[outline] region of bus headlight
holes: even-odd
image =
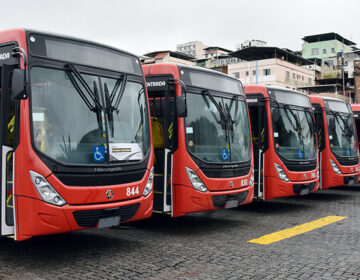
[[[286,182],[289,182],[290,181],[284,170],[281,167],[281,166],[275,163],[274,163],[276,170],[280,179]]]
[[[146,184],[142,195],[145,197],[151,192],[153,187],[153,183],[154,173],[153,174],[154,167],[152,167],[148,180]]]
[[[29,172],[32,180],[33,184],[41,197],[45,202],[58,206],[62,206],[66,204],[66,202],[57,192],[48,182],[43,176],[35,172],[30,170]]]
[[[330,162],[335,173],[339,175],[342,174],[339,168],[336,163],[332,160],[330,158]]]
[[[191,183],[195,189],[202,192],[206,192],[207,190],[207,188],[201,180],[193,170],[187,167],[185,167],[187,174]]]
[[[249,182],[249,186],[252,186],[254,183],[254,168],[253,166],[252,171],[251,177]]]

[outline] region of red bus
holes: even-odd
[[[261,86],[245,86],[245,92],[249,108],[251,123],[254,149],[255,175],[255,196],[260,199],[265,200],[269,200],[274,198],[306,194],[317,191],[319,184],[319,180],[317,154],[317,145],[315,131],[313,111],[308,96],[301,93],[285,89]]]
[[[33,236],[59,233],[88,228],[99,228],[117,225],[121,222],[136,220],[151,216],[153,200],[152,190],[153,172],[153,156],[151,146],[150,118],[144,78],[140,62],[136,56],[107,46],[76,39],[21,29],[0,32],[1,113],[1,194],[0,198],[1,210],[1,236],[12,236],[18,241],[27,239]]]
[[[171,214],[174,218],[189,213],[222,208],[230,208],[252,202],[253,198],[253,169],[252,148],[248,112],[242,86],[239,81],[224,74],[202,68],[169,64],[154,64],[142,66],[146,79],[151,113],[155,160],[154,195],[154,208],[155,212]]]
[[[359,166],[358,140],[355,130],[354,119],[350,105],[338,99],[316,95],[310,95],[310,100],[314,109],[318,137],[319,149],[319,158],[321,170],[320,180],[322,189],[346,185],[350,185],[358,181],[360,168]]]

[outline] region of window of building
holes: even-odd
[[[292,77],[293,75],[293,79],[295,79],[295,73],[293,73]]]
[[[319,53],[319,48],[315,48],[311,49],[311,55],[318,55]]]
[[[302,81],[304,81],[304,76],[302,76]]]
[[[327,50],[325,49],[323,49],[323,54],[327,54]]]
[[[290,72],[288,71],[286,71],[286,78],[289,79],[290,77]]]
[[[254,75],[256,75],[256,70],[253,70],[252,73]]]
[[[298,73],[297,75],[297,79],[300,79],[300,75]]]
[[[311,78],[308,78],[308,83],[310,86],[312,82]]]
[[[238,72],[234,72],[234,77],[238,79],[240,78],[240,73]]]
[[[263,75],[266,76],[272,75],[271,74],[271,69],[264,69],[263,71]]]
[[[334,61],[332,60],[328,60],[324,61],[324,66],[327,67],[332,67],[334,65]]]
[[[335,48],[331,48],[331,53],[335,53]]]
[[[246,76],[249,76],[249,71],[246,71]]]

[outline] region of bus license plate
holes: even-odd
[[[306,189],[302,189],[300,192],[300,195],[304,195],[309,194],[309,190],[307,187]]]
[[[109,227],[118,226],[120,223],[120,217],[110,217],[108,218],[104,218],[99,220],[98,226],[99,230],[101,228],[105,228]]]
[[[226,201],[225,208],[226,209],[238,207],[239,202],[236,200],[231,200],[227,202]]]

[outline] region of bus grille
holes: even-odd
[[[217,195],[212,196],[212,200],[214,207],[220,208],[224,208],[227,202],[233,200],[237,200],[239,204],[240,204],[245,201],[248,195],[248,191],[244,191],[244,192],[237,193],[235,194]]]
[[[294,184],[293,186],[293,190],[295,194],[300,194],[303,190],[307,192],[305,193],[308,193],[314,190],[314,189],[316,185],[316,184],[314,181],[313,183],[305,184]]]
[[[136,213],[139,208],[140,204],[129,205],[115,208],[111,208],[94,210],[90,210],[74,211],[73,215],[77,223],[81,227],[96,227],[100,219],[114,217],[120,217],[120,221],[123,222],[128,220],[132,218]]]
[[[346,185],[351,184],[349,185],[356,183],[359,177],[359,175],[354,175],[356,176],[344,176],[344,184]]]

